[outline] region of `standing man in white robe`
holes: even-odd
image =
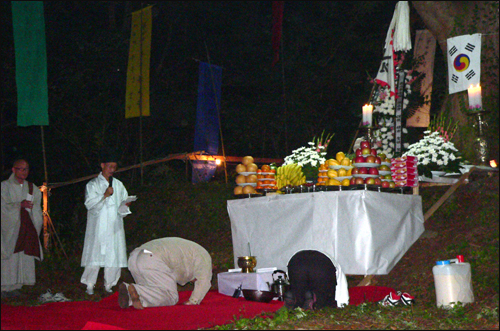
[[[142,309],[146,307],[170,306],[178,304],[179,299],[177,284],[183,286],[189,282],[194,280],[194,289],[189,299],[183,305],[199,305],[211,287],[212,271],[212,260],[210,254],[200,244],[181,238],[169,237],[150,241],[133,250],[129,258],[129,269],[136,283],[132,284],[122,283],[119,287],[119,294],[118,303],[121,308],[132,306],[137,309]]]
[[[102,172],[86,185],[85,200],[85,205],[88,211],[87,222],[81,265],[85,268],[80,282],[87,285],[86,294],[93,295],[95,286],[100,268],[104,267],[104,284],[106,292],[111,293],[112,287],[116,285],[121,275],[121,268],[127,268],[126,245],[123,218],[130,213],[129,203],[123,204],[128,197],[128,193],[122,182],[112,177],[117,168],[117,159],[111,155],[103,157],[101,165]]]
[[[19,290],[23,285],[34,285],[36,280],[34,259],[43,261],[43,252],[39,238],[43,223],[41,204],[42,199],[40,189],[35,185],[26,180],[29,174],[29,165],[27,161],[21,159],[14,162],[11,175],[9,179],[1,182],[1,289],[2,297],[13,297],[21,294]]]

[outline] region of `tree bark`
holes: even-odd
[[[453,1],[412,1],[412,4],[428,29],[435,37],[443,53],[447,55],[447,39],[461,35],[482,33],[481,48],[481,76],[480,83],[482,88],[483,108],[491,112],[486,116],[489,126],[488,130],[490,147],[490,157],[498,159],[499,150],[498,145],[498,90],[499,86],[498,63],[499,52],[498,45],[498,1],[457,2]],[[468,99],[467,90],[447,95],[440,112],[449,111],[450,117],[460,125],[454,140],[456,146],[464,155],[467,160],[474,161],[474,151],[473,142],[475,133],[471,127],[475,120],[466,114]],[[434,64],[447,66],[447,62]]]

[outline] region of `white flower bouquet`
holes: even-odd
[[[317,138],[315,136],[312,141],[308,142],[308,146],[304,146],[292,151],[291,155],[285,157],[283,165],[295,163],[302,167],[302,170],[306,178],[312,178],[318,175],[318,170],[320,165],[326,161],[327,148],[334,134],[328,134],[323,138],[324,132],[323,130],[322,136]]]
[[[409,146],[407,151],[402,156],[414,156],[418,158],[418,168],[419,174],[427,177],[432,178],[431,171],[444,171],[448,173],[460,173],[460,167],[461,155],[452,142],[446,139],[441,132],[435,131],[424,131],[424,137],[419,141]]]

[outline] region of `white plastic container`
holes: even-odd
[[[438,307],[447,308],[452,308],[457,302],[461,302],[462,304],[474,302],[471,278],[471,268],[469,263],[463,262],[463,256],[459,255],[456,259],[437,261],[433,269],[436,294],[436,302]]]

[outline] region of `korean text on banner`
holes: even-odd
[[[44,125],[49,125],[48,108],[47,65],[45,34],[44,12],[43,1],[12,1],[13,29],[14,38],[17,93],[18,110],[17,119],[17,126]]]
[[[449,94],[451,94],[466,90],[471,85],[476,85],[480,83],[481,38],[481,34],[474,34],[472,35],[465,35],[447,39],[447,56],[448,66]]]
[[[149,90],[151,41],[152,25],[152,19],[151,10],[152,6],[140,10],[132,13],[132,23],[128,64],[127,73],[126,96],[126,105],[125,118],[129,118],[150,115],[150,101]]]

